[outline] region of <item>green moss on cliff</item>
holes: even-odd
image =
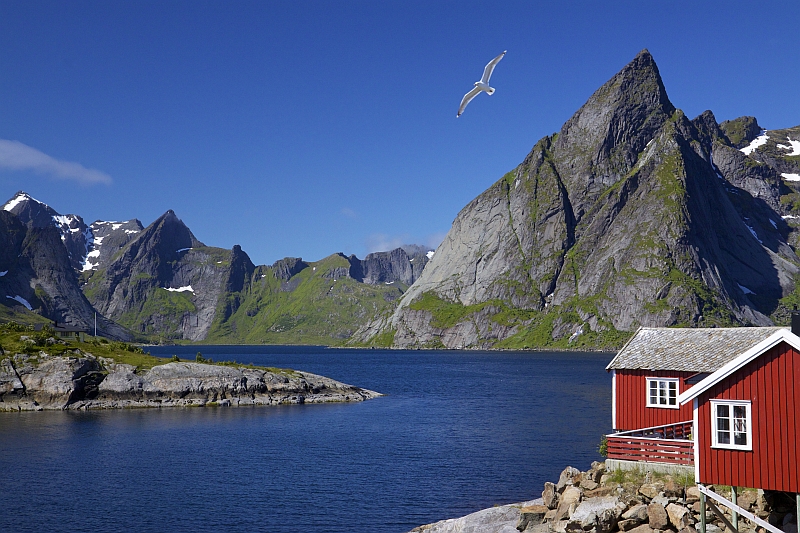
[[[359,325],[390,312],[403,293],[398,287],[390,285],[371,286],[349,278],[350,265],[346,257],[336,254],[311,264],[287,281],[277,279],[270,269],[266,269],[245,291],[230,294],[218,304],[215,320],[204,343],[301,344],[342,345],[349,339]]]

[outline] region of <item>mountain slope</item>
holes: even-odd
[[[779,215],[783,185],[774,168],[739,152],[709,111],[691,122],[669,101],[653,57],[645,50],[591,96],[585,105],[555,134],[539,141],[524,161],[463,209],[417,282],[406,292],[392,317],[371,323],[356,334],[357,341],[369,342],[392,335],[394,346],[498,347],[553,346],[617,346],[637,326],[767,324],[792,292],[799,261],[790,244],[793,231]],[[743,127],[745,140],[752,131]]]
[[[95,321],[95,311],[81,291],[67,249],[63,244],[62,236],[55,226],[28,227],[15,215],[8,210],[0,210],[0,305],[6,308],[1,314],[8,318],[28,322],[40,322],[41,318],[31,317],[33,313],[60,322],[94,331]],[[96,315],[98,333],[105,336],[125,340],[132,339],[130,332],[102,316]]]
[[[316,262],[305,262],[298,258],[287,258],[279,261],[270,267],[258,266],[249,281],[238,290],[229,292],[218,308],[217,317],[205,341],[210,342],[335,345],[344,343],[360,326],[377,316],[391,312],[406,286],[398,276],[392,277],[389,271],[378,272],[373,266],[366,269],[382,279],[380,283],[370,284],[361,281],[364,269],[360,260],[340,254],[335,254]],[[402,256],[396,250],[386,255]],[[404,260],[409,263],[409,257],[403,252]]]
[[[202,340],[206,335],[214,319],[218,301],[227,291],[240,290],[244,279],[248,279],[255,267],[238,245],[231,250],[209,247],[197,240],[185,224],[170,209],[144,230],[129,229],[132,239],[110,258],[88,274],[84,290],[88,298],[96,308],[114,320],[139,333],[163,340]]]

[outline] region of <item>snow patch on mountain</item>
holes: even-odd
[[[191,285],[187,285],[189,286],[185,286],[177,288],[172,288],[162,287],[166,290],[172,292],[190,292],[194,293],[194,290]]]
[[[796,156],[800,155],[800,140],[793,140],[787,136],[787,139],[790,145],[777,144],[776,147],[787,150],[791,150],[791,152],[784,155],[789,156]]]
[[[749,155],[755,150],[759,147],[765,145],[769,138],[767,134],[767,130],[762,130],[761,134],[752,141],[748,146],[741,149],[740,151],[744,153],[745,155]]]
[[[29,310],[33,310],[31,305],[27,300],[22,297],[17,295],[18,296],[5,296],[9,299],[15,300],[24,306]]]
[[[26,193],[21,192],[17,196],[10,200],[4,205],[3,209],[6,211],[11,211],[20,203],[27,200],[37,201],[31,197]]]
[[[755,293],[751,290],[748,288],[737,283],[738,286],[741,291],[745,294],[751,294],[755,295],[757,293]]]
[[[788,181],[800,181],[800,174],[799,174],[782,173],[781,176]]]

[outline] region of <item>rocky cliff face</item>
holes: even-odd
[[[456,216],[453,226],[418,280],[404,295],[393,317],[367,325],[355,336],[362,341],[392,332],[397,347],[442,346],[450,348],[504,346],[615,346],[638,326],[741,324],[767,325],[792,294],[799,261],[790,244],[793,231],[781,216],[787,187],[774,166],[737,149],[709,111],[692,121],[670,103],[652,56],[645,50],[595,93],[558,133],[540,140],[523,162],[470,203]],[[753,127],[743,127],[742,143],[753,136]]]
[[[81,291],[67,250],[62,241],[62,237],[55,226],[28,227],[16,216],[7,211],[0,211],[0,297],[4,306],[12,306],[24,315],[26,309],[52,320],[93,331],[95,322],[95,311]],[[123,328],[98,313],[97,320],[98,333],[115,338],[128,339],[132,336]]]
[[[391,313],[406,286],[394,277],[373,285],[363,282],[362,263],[358,258],[337,253],[316,262],[306,262],[298,258],[288,258],[278,261],[272,267],[258,266],[241,290],[228,292],[220,303],[216,317],[206,339],[210,342],[225,342],[266,344],[340,344],[351,337],[358,327],[378,316]]]
[[[270,267],[254,265],[238,245],[229,250],[204,246],[171,210],[145,229],[137,219],[122,222],[96,221],[87,227],[80,216],[58,214],[54,209],[20,191],[0,209],[0,268],[0,288],[7,295],[0,316],[25,322],[35,314],[92,330],[95,310],[99,312],[98,333],[127,341],[134,331],[139,340],[167,341],[176,339],[205,340],[211,330],[217,342],[285,342],[340,343],[376,315],[387,313],[408,286],[416,280],[428,260],[429,249],[417,246],[372,254],[363,260],[338,254],[312,264],[297,258],[284,258]],[[238,323],[258,316],[257,321],[242,332]],[[280,308],[284,297],[291,301],[289,308]],[[312,281],[297,290],[307,277]],[[337,301],[335,308],[325,305]]]
[[[208,247],[199,242],[181,220],[170,210],[145,229],[134,234],[118,255],[101,268],[93,271],[84,288],[89,299],[96,308],[112,319],[140,333],[167,339],[203,340],[214,319],[220,297],[228,291],[239,291],[250,278],[255,268],[247,255],[237,246],[230,250]]]
[[[350,261],[353,266],[350,270],[357,272],[352,277],[368,284],[374,285],[398,282],[407,286],[411,285],[419,278],[429,259],[428,255],[429,251],[424,249],[409,248],[411,254],[402,247],[386,252],[376,252],[368,254],[365,259],[360,261],[353,256]]]
[[[72,269],[81,270],[86,257],[91,235],[88,227],[80,216],[71,214],[67,215],[61,215],[49,206],[33,198],[23,191],[19,191],[3,206],[4,210],[17,216],[21,222],[29,228],[47,228],[52,227],[58,230],[63,244],[67,252]]]

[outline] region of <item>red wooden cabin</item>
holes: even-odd
[[[771,533],[784,533],[780,529],[737,505],[737,487],[796,493],[797,507],[795,517],[800,515],[800,391],[800,314],[793,313],[791,331],[787,328],[730,328],[706,329],[641,328],[608,365],[613,377],[613,425],[617,433],[608,436],[608,464],[618,468],[642,464],[686,468],[692,465],[701,495],[701,533],[705,533],[705,511],[706,505],[733,531],[737,531],[738,515],[743,516]],[[732,486],[731,501],[704,485]],[[716,504],[727,506],[731,511],[730,522]]]
[[[800,463],[796,460],[800,455],[800,337],[783,328],[743,353],[680,395],[679,403],[692,407],[695,439],[695,478],[698,483],[747,487],[796,493],[800,493]]]
[[[789,330],[781,328],[640,328],[606,367],[612,374],[612,424],[616,433],[607,436],[608,456],[612,461],[692,465],[695,461],[694,444],[692,440],[693,412],[692,405],[679,402],[680,398],[705,378],[776,332]]]

